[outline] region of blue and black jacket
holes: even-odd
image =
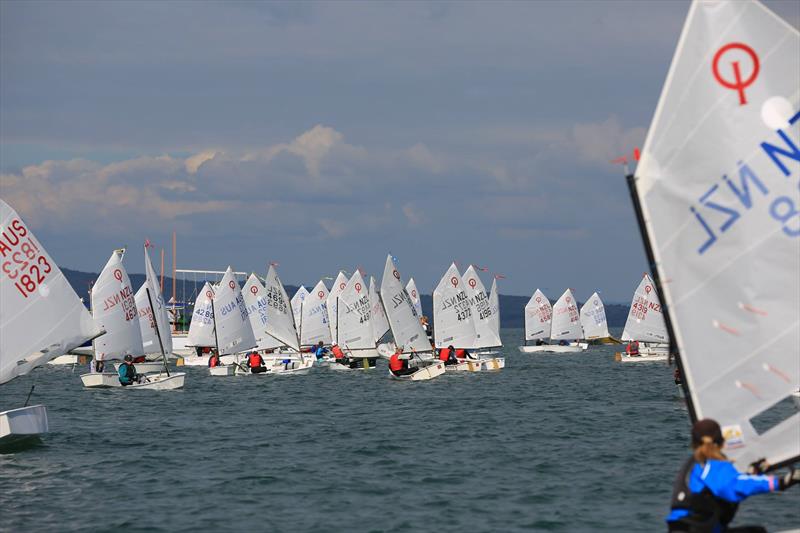
[[[119,379],[120,383],[124,386],[133,384],[136,376],[136,371],[134,365],[123,364],[118,368]]]

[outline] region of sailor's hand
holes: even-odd
[[[770,464],[766,459],[762,458],[750,464],[747,471],[750,474],[761,474],[768,470]]]
[[[800,470],[796,470],[793,468],[788,472],[783,477],[779,478],[778,485],[779,490],[783,491],[796,484],[800,483]]]

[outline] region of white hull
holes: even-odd
[[[180,362],[179,360],[178,366],[208,366],[208,360],[210,355],[206,356],[184,356]]]
[[[145,381],[141,383],[130,385],[123,387],[119,381],[119,376],[115,373],[90,373],[81,375],[81,380],[86,388],[116,388],[135,389],[168,390],[182,388],[184,384],[185,373],[172,373],[169,377],[165,374],[149,375],[145,375]]]
[[[445,367],[444,362],[437,362],[426,366],[422,367],[414,373],[400,376],[395,376],[390,370],[389,374],[392,379],[403,381],[416,381],[429,380],[437,377],[445,373]]]
[[[214,376],[231,376],[235,375],[236,371],[236,367],[232,365],[224,365],[226,366],[209,367],[209,375]]]
[[[43,405],[36,405],[0,412],[0,450],[8,446],[19,444],[27,440],[35,439],[42,434],[47,433],[49,428],[46,410]]]
[[[577,353],[585,350],[589,347],[587,343],[577,343],[579,344],[561,345],[556,344],[533,346],[519,346],[519,351],[523,353]]]
[[[446,371],[449,372],[473,372],[492,371],[499,370],[505,367],[505,358],[480,358],[482,359],[468,360],[456,365],[445,365]]]
[[[618,351],[616,359],[621,362],[626,363],[658,362],[666,362],[669,356],[665,353],[647,354],[643,353],[638,356],[631,356]]]
[[[135,363],[134,365],[137,372],[141,374],[161,372],[164,368],[163,362],[148,362],[142,363]],[[114,367],[117,371],[123,363],[114,363]]]
[[[47,363],[50,365],[71,365],[78,364],[78,360],[79,356],[74,354],[66,354],[53,359]]]
[[[304,359],[302,362],[298,360],[294,360],[286,364],[281,363],[277,360],[275,364],[267,367],[271,373],[278,375],[284,375],[307,374],[314,365],[314,360],[310,357]]]

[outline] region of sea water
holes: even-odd
[[[399,382],[389,379],[384,360],[372,371],[338,372],[316,367],[308,376],[210,377],[206,368],[186,367],[186,387],[180,391],[86,390],[78,377],[85,368],[47,367],[0,387],[0,410],[22,406],[32,383],[36,386],[31,402],[47,405],[51,430],[40,446],[0,457],[0,531],[428,531],[663,531],[674,476],[688,453],[688,414],[666,363],[625,364],[614,362],[615,346],[595,347],[578,354],[520,354],[521,330],[503,330],[505,369],[499,372],[447,374],[430,382]],[[794,488],[786,493],[757,496],[742,504],[736,523],[761,523],[773,530],[799,526],[800,490]]]

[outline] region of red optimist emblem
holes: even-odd
[[[344,289],[346,285],[343,281],[339,286],[340,290],[344,290]]]
[[[318,294],[319,299],[323,299],[324,297],[324,291],[320,291],[316,294]]]
[[[121,282],[122,280],[122,274],[120,269],[115,269],[113,273],[114,278]]]
[[[395,278],[399,280],[400,279],[400,275],[398,271],[397,270],[393,270],[393,275]]]
[[[644,291],[645,289],[646,294],[648,294],[650,293],[652,289],[651,286],[647,285],[646,284]]]
[[[412,290],[411,294],[413,298],[416,298],[417,296],[416,290]]]
[[[362,285],[360,283],[356,283],[355,286],[355,290],[360,293],[361,289],[362,289]]]
[[[458,278],[454,276],[454,277],[451,278],[451,284],[455,287],[459,286],[458,285]]]
[[[571,298],[569,297],[567,297],[566,300],[567,303],[570,303],[571,302]]]
[[[470,287],[474,289],[476,287],[477,283],[477,282],[474,278],[470,278],[469,282]]]
[[[229,287],[233,290],[234,290],[236,285],[234,281],[230,281],[229,283]]]
[[[213,295],[211,291],[207,291],[206,293],[206,297],[208,298],[212,298]]]
[[[745,44],[733,42],[721,47],[715,54],[712,63],[712,72],[717,82],[725,88],[738,91],[740,105],[748,104],[744,90],[752,84],[756,79],[760,70],[760,64],[758,56],[752,48]],[[742,79],[742,74],[739,61],[731,59],[730,63],[731,69],[724,69],[728,72],[733,74],[731,80],[727,73],[724,76],[720,69],[720,63],[726,55],[735,50],[743,51],[749,58],[751,64],[749,75],[746,79]]]
[[[250,290],[253,295],[257,294],[259,289],[258,288],[257,286],[253,285]]]

